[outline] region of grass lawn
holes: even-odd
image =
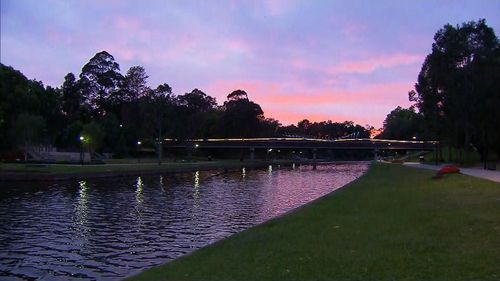
[[[449,175],[439,180],[430,179],[434,172],[387,164],[375,164],[366,175],[346,188],[340,190],[290,214],[245,231],[162,266],[151,269],[131,278],[133,280],[500,280],[500,184],[462,175]]]

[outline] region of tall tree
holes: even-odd
[[[210,113],[216,110],[217,103],[215,99],[198,89],[195,89],[189,93],[186,93],[177,97],[179,105],[178,109],[179,111],[179,116],[182,121],[178,123],[179,125],[177,132],[178,137],[183,138],[204,138],[207,134],[207,120]]]
[[[73,73],[69,73],[64,77],[64,81],[61,87],[62,96],[61,99],[61,105],[63,113],[65,114],[69,122],[75,122],[83,116],[80,116],[81,105],[83,101],[78,90],[77,80]]]
[[[113,103],[119,100],[117,93],[118,93],[124,77],[120,74],[119,64],[115,61],[114,57],[105,51],[103,51],[98,53],[85,64],[80,75],[79,85],[79,89],[86,102],[93,111],[96,116],[103,116]]]
[[[123,82],[123,96],[120,97],[124,101],[132,101],[137,100],[147,95],[151,91],[147,85],[147,80],[149,76],[146,73],[145,69],[141,66],[131,66],[125,76]]]
[[[484,88],[485,83],[493,90],[498,80],[494,81],[490,77],[495,75],[495,57],[500,44],[493,30],[482,19],[477,22],[468,22],[458,26],[446,25],[436,33],[431,53],[427,57],[418,78],[414,93],[410,91],[410,100],[416,102],[416,106],[423,115],[429,130],[433,132],[440,140],[447,140],[449,144],[463,148],[467,152],[473,147],[485,147],[488,142],[485,138],[487,128],[477,123],[482,120],[487,124],[493,122],[484,117],[489,111],[484,101],[488,100],[493,102],[493,106],[499,108],[500,104],[495,104],[495,91],[490,91]]]
[[[232,92],[227,96],[227,100],[230,101],[244,100],[248,100],[248,96],[246,92],[240,89],[239,89]]]
[[[192,113],[195,112],[208,112],[215,109],[217,105],[215,98],[208,95],[199,89],[195,89],[189,93],[185,93],[185,94],[178,97],[180,104],[186,107],[188,111]]]
[[[33,103],[36,103],[29,94],[29,81],[22,73],[9,66],[6,66],[0,63],[0,139],[3,139],[0,143],[0,149],[14,148],[16,144],[14,140],[8,137],[8,133],[12,124],[18,115],[19,114],[30,110]]]
[[[422,137],[421,132],[421,120],[420,116],[416,113],[413,107],[406,109],[399,106],[392,111],[388,114],[384,121],[384,128],[383,132],[379,136],[379,138],[389,139],[410,140],[417,137],[420,139]]]
[[[242,137],[252,137],[259,136],[259,127],[264,117],[264,113],[260,106],[252,101],[249,100],[247,93],[241,90],[237,90],[229,94],[226,101],[223,106],[224,110],[222,117],[222,125],[224,129],[224,135],[228,137],[233,137],[237,136]]]
[[[172,88],[166,83],[160,85],[150,93],[150,95],[147,100],[147,111],[146,113],[150,124],[154,124],[153,133],[156,137],[157,153],[158,159],[158,163],[160,166],[162,162],[163,152],[163,139],[165,138],[166,130],[166,125],[168,121],[175,122],[175,119],[168,120],[168,117],[175,118],[175,114],[173,114],[175,110],[175,99],[172,93]]]

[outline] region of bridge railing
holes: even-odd
[[[344,139],[332,140],[301,138],[232,138],[220,139],[211,138],[207,139],[193,139],[181,141],[170,139],[165,140],[164,145],[168,147],[188,147],[211,148],[289,148],[334,149],[371,149],[392,150],[396,149],[403,150],[433,150],[438,142],[434,141],[420,141],[414,140],[410,141],[402,140],[360,139]]]

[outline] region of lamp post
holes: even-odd
[[[137,147],[138,159],[138,163],[140,163],[140,147],[142,143],[141,141],[137,141]]]
[[[80,143],[80,164],[83,165],[84,159],[83,151],[83,147],[84,137],[82,136],[79,137]]]
[[[268,149],[267,152],[266,156],[266,160],[270,160],[270,153],[274,150],[272,149]]]

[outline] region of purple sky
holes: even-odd
[[[386,115],[398,105],[408,106],[407,92],[412,89],[424,58],[430,51],[434,33],[446,23],[456,24],[482,18],[499,33],[500,27],[500,1],[489,0],[453,1],[449,0],[437,1],[285,1],[281,0],[263,1],[116,1],[90,1],[1,0],[1,62],[20,70],[29,78],[36,78],[51,86],[60,86],[67,72],[79,74],[82,67],[95,53],[105,49],[112,54],[120,65],[123,74],[132,65],[143,65],[149,75],[149,86],[154,87],[161,83],[169,83],[177,95],[198,88],[215,97],[220,104],[231,91],[240,88],[247,91],[250,98],[261,105],[267,117],[273,117],[285,124],[294,123],[305,118],[314,121],[326,120],[339,121],[349,120],[380,127]]]

